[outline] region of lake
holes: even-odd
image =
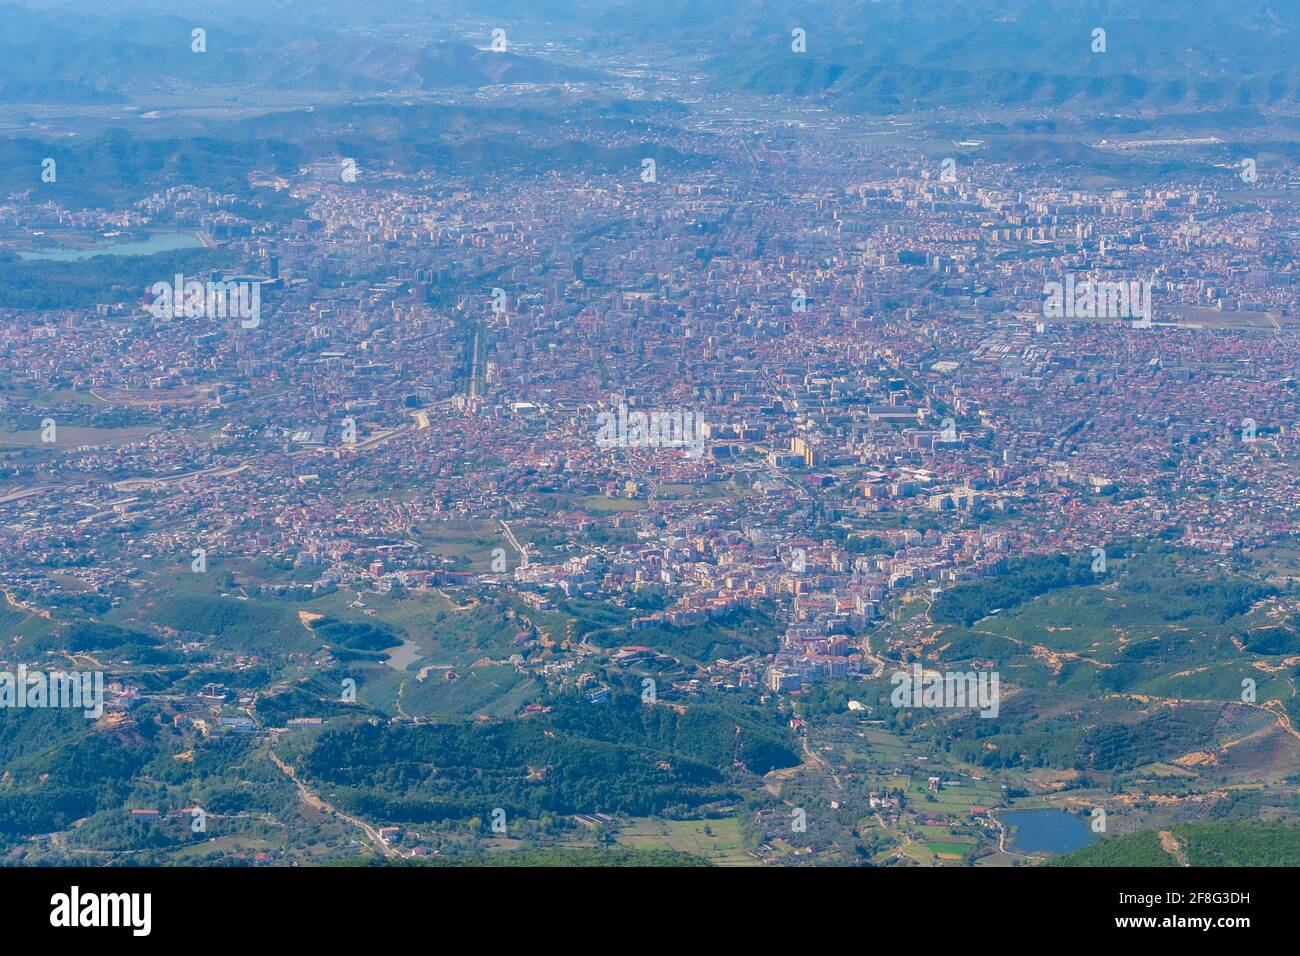
[[[1056,854],[1067,853],[1087,845],[1097,839],[1087,819],[1058,809],[1015,811],[998,814],[998,819],[1013,832],[1008,836],[1008,848],[1023,853],[1046,852]]]
[[[138,256],[183,249],[196,248],[203,244],[193,232],[152,232],[144,239],[98,245],[85,249],[62,247],[39,251],[18,251],[19,259],[35,261],[78,261],[101,255]]]
[[[398,670],[405,670],[413,662],[421,656],[420,648],[417,643],[408,639],[403,641],[401,645],[394,650],[387,652],[388,656],[386,662],[391,667]]]

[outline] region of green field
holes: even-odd
[[[619,829],[616,839],[619,844],[640,850],[653,849],[667,849],[702,857],[715,865],[726,866],[752,866],[758,863],[744,848],[739,817],[711,820],[695,820],[667,821],[650,818],[634,818],[629,825]]]

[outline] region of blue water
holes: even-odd
[[[137,256],[197,247],[202,244],[195,234],[188,232],[154,232],[145,239],[99,245],[86,249],[60,248],[38,251],[20,251],[16,254],[23,260],[75,261],[102,255]]]
[[[1056,809],[1017,811],[998,814],[999,820],[1014,831],[1009,837],[1008,848],[1025,853],[1045,852],[1060,854],[1078,849],[1094,841],[1097,837],[1092,831],[1087,818]]]

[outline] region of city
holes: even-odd
[[[399,83],[348,102],[286,86],[283,111],[254,93],[123,78],[124,99],[42,110],[0,101],[6,157],[28,171],[0,193],[0,660],[1,717],[0,851],[9,864],[314,865],[347,861],[558,864],[937,867],[1292,865],[1300,864],[1300,389],[1300,164],[1292,87],[1228,130],[1226,107],[1106,114],[1109,104],[978,101],[919,109],[851,109],[834,97],[707,81],[718,61],[567,34],[545,43],[545,14],[519,23],[466,13],[445,21],[439,64],[505,77],[464,86]],[[13,698],[35,673],[101,675],[102,713]],[[818,55],[813,15],[755,25],[772,60]],[[213,57],[238,40],[237,21],[194,33],[157,15],[182,56]],[[1080,31],[1080,62],[1107,55],[1107,32]],[[374,43],[410,40],[395,13]]]

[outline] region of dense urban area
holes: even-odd
[[[719,87],[708,63],[680,52],[626,57],[523,22],[462,16],[439,37],[438,57],[493,77],[454,90],[401,83],[368,99],[261,102],[121,83],[125,98],[56,112],[0,102],[7,184],[0,190],[0,711],[0,850],[9,862],[289,864],[360,861],[771,865],[1294,864],[1300,857],[1300,390],[1300,179],[1293,98],[1262,102],[1246,133],[1214,105],[1180,108],[1180,123],[1087,124],[1077,103],[981,101],[943,109],[871,109],[750,81]],[[31,674],[103,672],[99,712],[21,698]],[[219,58],[240,36],[178,18],[150,35],[170,56]],[[816,57],[832,30],[779,18],[756,29],[771,59]],[[1069,39],[1082,61],[1107,56],[1085,23]],[[413,41],[402,20],[381,41]]]

